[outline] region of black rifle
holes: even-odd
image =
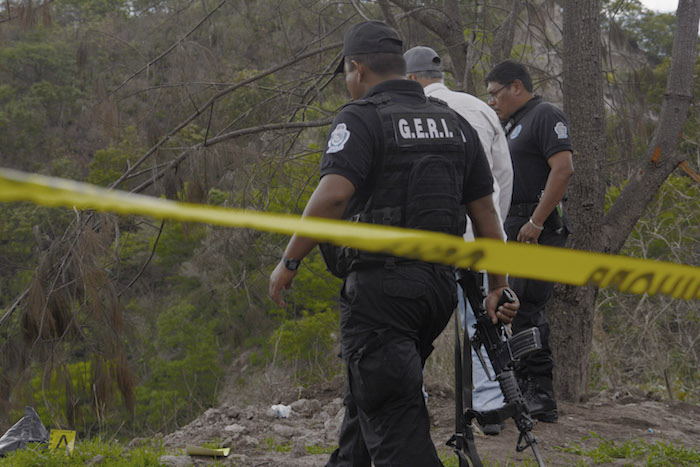
[[[535,424],[530,415],[513,369],[513,364],[525,355],[542,347],[538,328],[525,329],[512,337],[502,322],[494,325],[484,307],[485,292],[480,282],[480,274],[469,270],[459,270],[457,279],[463,290],[465,297],[469,302],[476,318],[475,335],[470,341],[490,379],[499,382],[505,401],[504,407],[496,410],[481,412],[471,409],[471,353],[467,345],[468,335],[465,328],[464,354],[460,359],[459,343],[458,318],[456,318],[456,326],[457,338],[455,350],[456,368],[456,401],[457,409],[456,432],[448,443],[455,451],[459,458],[460,467],[472,466],[477,467],[482,465],[475,448],[471,426],[472,421],[475,417],[482,426],[492,423],[499,423],[504,419],[509,417],[513,419],[520,433],[516,447],[518,453],[531,447],[539,466],[545,466],[537,448],[537,441],[531,431]],[[481,347],[485,349],[494,370],[495,378],[490,374],[480,351]],[[514,298],[509,289],[505,289],[496,308],[506,302],[513,302]],[[464,402],[469,408],[465,411],[463,407]]]

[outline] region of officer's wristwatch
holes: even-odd
[[[283,256],[282,260],[286,269],[287,269],[291,271],[296,271],[299,267],[301,263],[301,260],[295,259],[290,259]]]

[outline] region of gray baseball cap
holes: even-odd
[[[416,46],[407,51],[404,55],[404,58],[406,62],[406,72],[411,73],[427,71],[441,71],[441,60],[438,54],[432,48],[423,46]]]

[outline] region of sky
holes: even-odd
[[[671,12],[675,12],[678,4],[678,0],[640,0],[643,5],[648,9],[657,11],[658,12],[663,12],[667,13]]]

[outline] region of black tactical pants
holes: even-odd
[[[544,377],[551,380],[554,364],[549,344],[550,328],[545,316],[545,308],[547,303],[553,295],[554,283],[537,280],[511,277],[509,280],[511,287],[517,295],[520,301],[520,307],[512,325],[513,333],[532,327],[539,327],[542,344],[542,349],[527,355],[516,365],[516,372],[519,378],[524,378],[531,376],[535,378]],[[565,228],[559,234],[547,226],[541,233],[538,242],[542,245],[564,247],[568,234]],[[530,217],[508,216],[504,224],[505,230],[509,241],[516,241],[518,233],[523,225],[528,222]]]
[[[347,369],[346,414],[341,428],[339,447],[332,455],[327,466],[369,467],[372,461],[376,467],[395,466],[442,466],[430,437],[429,417],[421,391],[423,363],[432,350],[432,342],[446,325],[456,304],[456,285],[450,268],[423,263],[411,263],[390,269],[375,267],[352,272],[344,282],[340,300],[341,314],[341,339],[342,353]]]

